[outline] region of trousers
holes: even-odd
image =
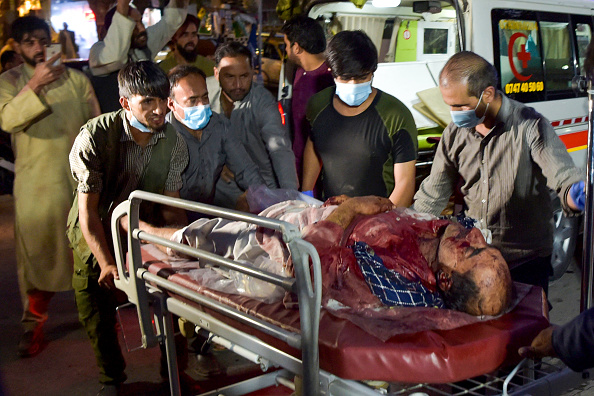
[[[99,382],[107,384],[120,384],[126,380],[125,369],[126,364],[119,344],[116,326],[117,322],[116,315],[117,300],[114,292],[99,286],[98,281],[100,273],[100,268],[94,256],[90,257],[87,262],[83,262],[74,250],[74,263],[73,286],[75,293],[75,299],[79,315],[79,319],[85,330],[93,348],[100,374]]]

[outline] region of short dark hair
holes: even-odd
[[[474,280],[467,276],[468,272],[464,275],[454,271],[450,274],[451,278],[451,287],[446,291],[441,290],[442,296],[445,304],[447,308],[463,312],[467,312],[467,307],[471,301],[478,300],[480,296],[478,287]]]
[[[16,42],[20,43],[23,39],[26,34],[31,33],[37,30],[43,30],[46,34],[49,40],[51,39],[50,30],[48,24],[42,19],[38,17],[34,16],[26,16],[15,19],[11,26],[11,36]]]
[[[173,89],[178,84],[181,79],[186,77],[190,75],[199,75],[206,80],[206,74],[202,70],[195,66],[189,65],[179,65],[170,70],[168,74],[169,81],[170,85],[170,97],[174,98]]]
[[[165,100],[169,95],[169,81],[164,71],[156,64],[151,61],[139,61],[137,62],[129,62],[119,71],[118,78],[119,96],[129,98],[134,95],[150,97],[157,97]]]
[[[9,62],[12,62],[17,54],[16,51],[10,50],[5,50],[0,57],[0,64],[3,71]]]
[[[440,73],[439,79],[441,84],[443,78],[447,77],[449,81],[467,84],[467,94],[478,98],[484,90],[490,86],[497,87],[498,79],[497,71],[494,66],[482,57],[471,51],[463,51],[453,55],[447,62]]]
[[[281,29],[281,32],[287,36],[288,41],[292,44],[296,42],[308,53],[313,54],[318,54],[324,52],[326,48],[326,38],[322,26],[315,20],[302,14],[291,19],[284,24]]]
[[[196,28],[199,29],[201,23],[199,19],[195,16],[189,13],[188,13],[184,22],[178,29],[174,35],[173,35],[172,39],[173,41],[176,37],[178,32],[185,31],[188,27],[191,23],[192,24],[196,25]]]
[[[252,67],[252,55],[249,49],[245,46],[238,42],[234,41],[230,41],[223,44],[219,45],[214,54],[216,67],[218,66],[221,60],[226,57],[234,57],[243,56],[248,58],[250,62],[249,62]]]
[[[328,45],[327,54],[327,61],[332,71],[333,76],[347,80],[364,78],[377,69],[378,61],[378,53],[376,47],[366,33],[360,30],[354,31],[344,31],[340,32],[333,37]]]

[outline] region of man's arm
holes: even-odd
[[[315,150],[313,143],[309,137],[305,146],[303,160],[303,172],[302,191],[310,191],[314,189],[316,183],[322,168],[322,163]]]
[[[188,222],[186,213],[183,209],[165,205],[162,208],[162,214],[166,224],[171,225],[184,225]],[[180,198],[179,191],[164,191],[163,195],[170,197],[176,198]]]
[[[262,138],[271,159],[273,169],[281,188],[297,190],[299,186],[295,164],[295,158],[291,147],[291,143],[288,130],[282,123],[277,103],[272,95],[263,88],[259,103],[253,103],[257,111],[256,115]]]
[[[344,202],[326,218],[326,221],[332,222],[339,225],[343,229],[347,228],[355,217],[359,215],[372,215],[384,212],[393,209],[394,205],[389,199],[376,196],[365,196],[361,197],[356,197],[348,199]]]
[[[190,0],[171,0],[168,5],[164,10],[162,19],[154,25],[150,26],[146,29],[147,33],[147,45],[154,59],[158,53],[168,43],[177,30],[183,23],[187,15],[187,7]]]
[[[105,75],[118,70],[127,62],[129,49],[131,44],[131,38],[135,25],[134,21],[128,18],[129,0],[118,0],[115,12],[111,24],[107,33],[103,40],[96,43],[91,47],[89,55],[89,66],[92,73],[96,76]]]
[[[531,346],[520,348],[519,353],[522,357],[539,358],[547,356],[557,356],[574,371],[580,371],[594,367],[594,356],[591,352],[594,348],[594,308],[585,311],[568,323],[562,326],[550,326],[539,333],[532,342]]]
[[[415,186],[416,160],[394,164],[394,179],[395,185],[393,190],[389,197],[390,201],[397,207],[408,207],[411,205],[415,190]]]
[[[65,68],[63,65],[55,66],[51,64],[60,57],[60,53],[56,55],[47,61],[37,64],[33,76],[19,92],[16,87],[19,80],[16,80],[22,76],[14,73],[5,73],[0,80],[0,128],[9,133],[15,133],[23,130],[36,121],[38,121],[38,117],[50,109],[43,100],[43,95],[41,91],[44,87],[60,78],[64,72]]]
[[[530,141],[531,154],[534,161],[538,164],[547,180],[548,187],[556,191],[559,196],[562,207],[566,215],[575,215],[577,208],[574,202],[568,200],[568,193],[572,185],[584,179],[585,175],[585,170],[576,168],[566,148],[547,119],[541,116],[532,127],[528,124],[528,137]]]
[[[111,254],[101,219],[98,210],[100,195],[99,193],[84,193],[78,192],[79,223],[84,237],[91,251],[97,260],[101,270],[100,276],[98,282],[100,286],[110,288],[115,288],[113,280],[119,278],[114,258]]]
[[[255,185],[266,184],[260,173],[258,168],[249,155],[243,145],[238,139],[234,139],[230,137],[226,126],[224,129],[223,147],[226,157],[225,162],[230,170],[234,175],[234,179],[243,190],[247,190],[250,186]]]
[[[180,197],[179,192],[182,186],[182,179],[181,174],[187,166],[189,161],[188,149],[184,139],[177,131],[176,134],[176,143],[171,155],[171,159],[169,163],[169,170],[165,184],[164,192],[163,194],[170,197],[178,198]],[[167,225],[183,225],[187,224],[187,218],[185,210],[168,206],[164,206],[162,210],[162,214]],[[170,124],[169,128],[173,128]]]

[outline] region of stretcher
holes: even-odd
[[[336,317],[321,307],[321,264],[315,248],[303,239],[297,227],[286,222],[144,192],[136,191],[114,210],[111,223],[117,264],[120,277],[116,284],[136,306],[145,349],[164,342],[167,355],[171,395],[180,394],[179,378],[176,359],[172,315],[181,317],[211,333],[212,340],[259,364],[264,372],[274,367],[280,369],[217,391],[213,394],[242,394],[273,385],[290,383],[295,375],[302,377],[304,395],[374,395],[379,393],[408,394],[416,390],[439,394],[507,394],[509,386],[501,376],[510,374],[499,369],[517,364],[520,359],[517,354],[518,347],[529,344],[536,334],[548,325],[546,305],[540,288],[532,288],[512,311],[498,318],[445,331],[435,330],[395,336],[384,342],[366,333],[350,321]],[[197,249],[167,240],[140,230],[138,223],[138,207],[143,200],[199,212],[204,215],[251,223],[281,232],[292,257],[295,277],[283,277]],[[231,295],[204,288],[183,273],[176,273],[169,264],[157,260],[142,250],[141,241],[162,245],[211,264],[241,272],[281,287],[297,295],[299,309],[286,309],[281,302],[269,304],[243,296]],[[546,366],[522,361],[521,380],[511,383],[514,390],[529,389],[532,394],[540,394],[543,386],[550,395],[551,378],[565,389],[582,381],[582,377],[557,363]],[[127,243],[123,243],[119,222],[126,214],[128,224]],[[366,380],[382,381],[391,385],[380,390],[368,386]],[[460,381],[468,379],[465,386],[459,386]]]

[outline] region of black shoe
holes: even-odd
[[[23,335],[18,345],[18,350],[17,352],[20,357],[32,357],[36,355],[41,351],[43,344],[43,334],[42,325],[38,325],[32,330],[27,330]]]
[[[121,384],[102,384],[102,386],[97,394],[97,396],[116,396],[120,395]]]
[[[205,354],[196,354],[196,364],[194,368],[195,372],[202,377],[208,378],[212,378],[223,374],[223,370],[214,353],[210,352]]]

